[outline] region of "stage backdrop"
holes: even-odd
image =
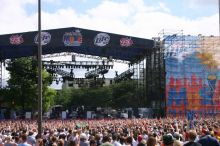
[[[185,36],[178,36],[174,35],[172,36],[166,36],[165,39],[165,46],[164,44],[165,52],[166,78],[166,104],[167,116],[180,116],[195,117],[220,116],[220,72],[219,68],[220,64],[220,50],[219,37]]]

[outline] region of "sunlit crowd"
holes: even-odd
[[[219,142],[220,140],[220,119],[215,118],[209,119],[196,119],[192,121],[182,118],[166,118],[164,119],[130,119],[86,120],[51,120],[43,121],[42,126],[42,134],[38,133],[37,121],[31,120],[8,120],[0,121],[0,146],[71,146],[220,146]]]

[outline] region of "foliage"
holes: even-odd
[[[8,87],[9,91],[8,97],[6,97],[8,104],[8,105],[13,104],[12,108],[16,109],[31,110],[36,111],[37,109],[37,104],[36,104],[38,100],[37,89],[37,76],[38,72],[37,67],[37,61],[32,58],[20,58],[18,59],[14,59],[9,62],[7,69],[9,71],[10,75],[10,79],[8,80],[8,84],[7,89]],[[52,78],[44,69],[42,72],[42,76],[43,88],[42,86],[43,92],[43,107],[45,111],[53,102],[53,97],[55,96],[56,92],[52,89],[48,88],[48,87],[52,82]]]
[[[61,104],[67,107],[75,106],[75,107],[84,105],[85,106],[106,106],[104,105],[106,102],[106,105],[109,101],[111,97],[111,93],[110,92],[109,87],[103,87],[101,88],[85,88],[75,89],[65,88],[61,90],[58,94],[55,99],[55,104]]]
[[[48,88],[44,90],[44,92],[43,96],[44,94],[43,98],[44,96],[42,103],[43,101],[43,112],[48,110],[52,104],[53,106],[54,104],[54,98],[56,95],[56,91],[54,89],[47,87],[45,88]]]
[[[129,107],[136,106],[138,105],[137,94],[137,82],[130,80],[132,81],[122,81],[121,83],[112,85],[112,93],[113,99],[112,106],[115,107]]]
[[[9,101],[10,101],[10,103],[14,102],[12,100],[8,98],[3,98],[5,97],[9,97],[9,89],[5,88],[1,88],[0,91],[0,107],[7,107],[7,106],[6,102]]]
[[[57,105],[64,105],[62,106],[67,107],[70,101],[72,94],[72,89],[68,88],[65,88],[60,91],[58,91],[58,92],[54,99],[54,104]]]
[[[55,99],[55,104],[61,104],[65,106],[70,108],[72,106],[76,107],[80,106],[91,107],[119,107],[117,108],[126,107],[131,107],[138,106],[139,102],[138,103],[137,97],[144,91],[137,88],[137,82],[133,81],[123,81],[123,82],[104,87],[94,88],[90,88],[86,87],[78,89],[65,88],[60,91],[57,95]]]

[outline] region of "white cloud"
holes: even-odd
[[[217,35],[218,33],[218,14],[208,17],[202,17],[198,19],[191,19],[184,17],[178,17],[171,14],[169,10],[164,3],[159,3],[159,6],[154,7],[144,4],[143,0],[129,0],[125,3],[119,3],[108,0],[104,0],[97,7],[88,10],[84,13],[76,13],[74,9],[70,7],[68,8],[58,10],[54,13],[42,12],[42,28],[47,29],[57,28],[62,27],[70,27],[72,26],[85,28],[111,32],[115,33],[138,36],[139,37],[150,38],[157,35],[160,30],[165,29],[171,29],[178,30],[182,29],[188,34],[200,34],[208,35],[212,34]],[[18,0],[17,1],[11,0],[2,0],[0,8],[1,8],[0,19],[1,26],[0,31],[2,33],[9,33],[22,31],[26,31],[37,30],[37,14],[30,15],[24,10],[25,5],[30,4],[34,4],[34,0],[24,0],[26,1]],[[46,0],[49,1],[60,1],[58,0]]]
[[[89,0],[79,0],[82,1],[84,3],[85,3]]]
[[[61,4],[62,1],[60,0],[42,0],[41,4],[42,3],[43,5],[44,2],[48,3],[57,4]]]
[[[166,5],[165,3],[159,2],[159,8],[160,8],[166,12],[170,12],[170,10]]]
[[[202,11],[200,10],[204,8],[208,9],[213,10],[213,9],[217,11],[218,11],[218,0],[184,0],[184,4],[189,8],[190,8],[195,11]]]
[[[31,0],[24,0],[26,1],[19,0],[13,1],[15,0],[2,0],[1,3],[0,7],[1,11],[0,16],[0,23],[1,25],[0,30],[1,34],[8,33],[23,31],[32,30],[36,30],[37,26],[37,24],[34,24],[38,21],[34,21],[32,17],[29,17],[27,13],[24,8],[26,4],[33,4],[33,1]]]
[[[191,34],[195,35],[199,34],[210,35],[218,35],[218,14],[208,17],[203,17],[196,19],[191,19],[184,17],[178,17],[163,11],[168,11],[170,10],[165,8],[167,7],[161,3],[159,7],[155,7],[149,6],[144,5],[142,0],[139,0],[140,3],[135,3],[131,0],[126,3],[118,3],[110,1],[104,1],[98,6],[94,8],[89,10],[83,14],[77,14],[72,8],[68,8],[64,10],[59,10],[55,13],[43,13],[43,27],[48,28],[57,28],[62,27],[73,26],[103,31],[107,31],[115,33],[130,35],[139,37],[150,38],[155,36],[163,29],[184,30],[187,34]]]
[[[200,6],[215,5],[217,6],[218,2],[218,0],[184,0],[185,2],[192,6],[196,7]]]

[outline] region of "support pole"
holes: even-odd
[[[41,0],[38,0],[38,57],[37,55],[38,63],[38,134],[40,138],[42,135],[42,59],[41,57],[42,53],[41,36]]]
[[[220,0],[218,0],[218,4],[219,14],[219,38],[220,36]]]

